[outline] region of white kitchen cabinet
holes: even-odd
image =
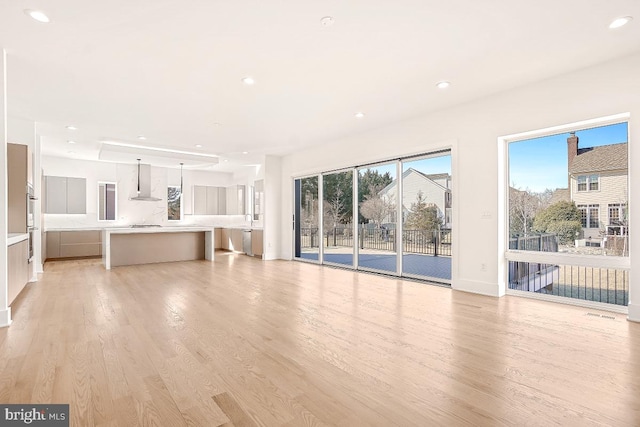
[[[207,194],[206,195],[206,208],[207,214],[213,215],[220,213],[219,208],[219,191],[218,187],[208,186],[210,187],[206,187]]]
[[[86,214],[86,178],[59,177],[55,176],[45,176],[45,213],[62,214]]]
[[[234,185],[226,188],[226,213],[229,215],[245,215],[245,201],[246,185]]]
[[[193,196],[193,213],[196,215],[222,215],[226,214],[226,188],[213,186],[200,186],[194,185]]]
[[[193,215],[207,215],[207,188],[209,187],[204,186],[200,186],[194,185],[193,190]]]
[[[86,214],[86,178],[67,178],[67,214]]]

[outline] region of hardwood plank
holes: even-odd
[[[242,409],[233,397],[226,392],[213,396],[213,399],[221,409],[228,417],[233,425],[237,427],[253,427],[257,426]]]

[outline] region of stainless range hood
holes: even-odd
[[[161,201],[162,199],[155,197],[151,197],[151,166],[147,164],[140,164],[141,159],[137,159],[138,163],[137,168],[137,183],[136,196],[130,198],[129,200],[140,201]]]

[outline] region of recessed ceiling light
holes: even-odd
[[[137,136],[137,139],[140,140],[145,140],[148,138],[144,137],[146,136],[141,135]]]
[[[71,154],[75,154],[75,152],[73,151],[69,151],[66,153]]]
[[[71,125],[67,125],[69,126],[66,126],[66,129],[74,131],[78,129],[77,127]]]
[[[449,87],[450,86],[450,82],[446,81],[441,81],[436,84],[437,89],[438,88],[441,89],[445,89]]]
[[[224,159],[223,162],[228,162],[228,159]]]
[[[196,144],[195,147],[198,148],[202,148],[202,145],[200,144]]]
[[[331,26],[335,23],[335,19],[331,16],[324,16],[320,21],[322,25],[326,27]]]
[[[72,140],[71,140],[66,141],[70,144],[75,144],[76,142]]]
[[[33,19],[39,22],[44,23],[49,23],[50,21],[49,17],[43,12],[38,10],[26,9],[25,8],[24,12]]]
[[[220,126],[221,126],[221,123],[219,122],[215,122],[214,121],[213,126],[217,126],[215,127]]]
[[[620,28],[630,22],[633,18],[630,16],[623,16],[625,17],[620,17],[615,19],[609,24],[609,28],[612,29]]]
[[[246,85],[254,85],[255,83],[255,79],[249,76],[242,78],[242,82]]]
[[[248,154],[250,153],[247,151],[244,151],[241,153],[245,155]]]
[[[356,114],[355,112],[355,117],[358,118],[362,118],[366,115],[362,112],[357,112]]]

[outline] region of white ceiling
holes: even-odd
[[[111,0],[104,2],[81,0],[0,0],[0,46],[8,51],[9,115],[34,120],[43,139],[43,154],[97,159],[101,140],[105,139],[220,155],[222,161],[211,169],[225,171],[246,163],[257,163],[264,154],[282,155],[314,144],[375,128],[621,56],[640,50],[640,1],[636,0],[482,0],[346,0],[233,0]],[[607,28],[612,18],[635,14],[636,20],[616,31]],[[26,15],[23,9],[41,9],[51,18],[51,24],[38,23]],[[321,26],[320,19],[328,14],[336,19],[332,27]],[[453,82],[448,90],[439,90],[434,86],[440,79]],[[250,75],[256,79],[256,85],[246,87],[240,79]],[[80,129],[72,132],[64,128],[71,123]],[[367,114],[362,119],[353,117],[358,110]],[[147,136],[147,141],[136,140],[137,135]]]

